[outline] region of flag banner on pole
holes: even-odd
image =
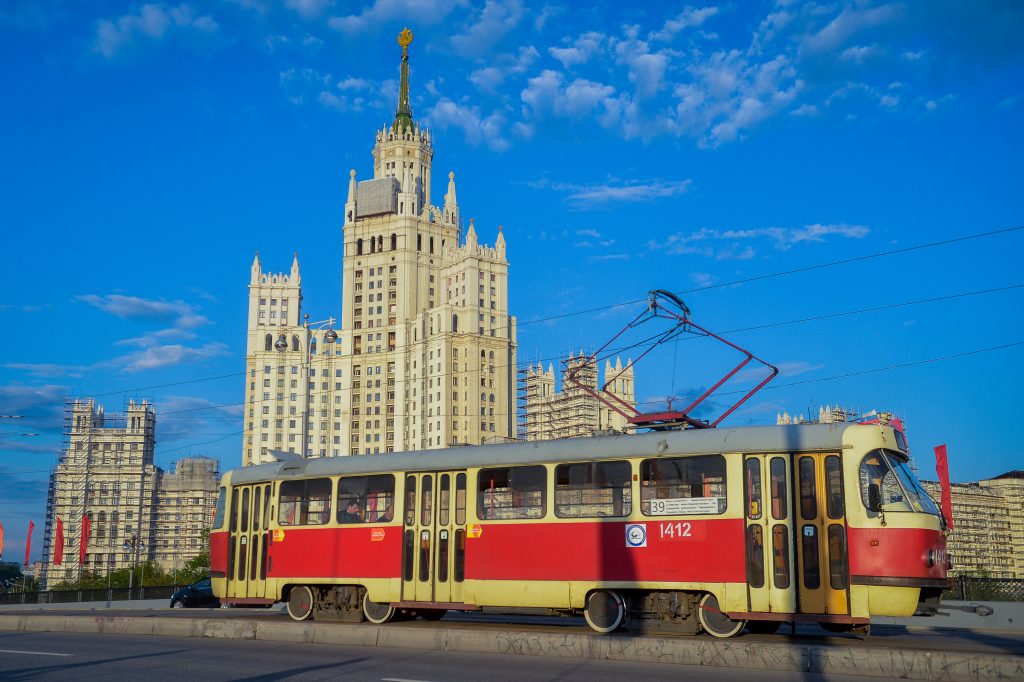
[[[82,515],[79,554],[79,564],[84,566],[87,550],[88,541],[91,525],[91,521],[89,515]]]
[[[63,521],[57,516],[56,529],[53,557],[53,565],[60,566],[63,560],[64,544],[65,541]]]
[[[2,522],[0,522],[0,557],[2,557],[3,550],[4,530]]]
[[[946,444],[935,446],[934,450],[936,459],[936,470],[939,480],[941,488],[941,506],[943,515],[950,530],[952,530],[954,525],[952,510],[951,491]]]
[[[31,547],[31,538],[35,527],[34,522],[30,520],[29,522],[28,531],[26,539],[25,556],[25,561],[24,563],[26,573],[29,567]]]

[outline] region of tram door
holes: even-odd
[[[229,543],[227,579],[227,596],[235,598],[265,598],[266,565],[269,531],[271,483],[253,485],[237,486],[232,489],[229,528]]]
[[[848,588],[849,584],[842,468],[842,462],[839,454],[800,454],[794,458],[797,523],[796,547],[799,563],[799,600],[801,612],[820,614],[849,614]]]
[[[793,525],[792,503],[790,499],[791,465],[789,455],[747,455],[744,461],[744,472],[746,531],[745,539],[749,610],[753,612],[795,613],[796,609],[796,585],[793,578],[794,556],[791,541]]]
[[[466,472],[431,472],[407,475],[405,482],[405,496],[403,540],[403,576],[402,601],[461,603],[463,599],[463,586],[466,537]]]

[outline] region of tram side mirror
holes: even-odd
[[[876,483],[870,483],[868,487],[868,510],[872,512],[880,512],[882,507],[881,500],[880,486]]]

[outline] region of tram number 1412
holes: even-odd
[[[684,521],[676,522],[663,522],[659,524],[660,539],[671,539],[692,537],[692,526],[690,522]]]

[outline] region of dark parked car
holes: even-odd
[[[199,607],[215,607],[219,606],[219,599],[213,595],[211,581],[209,577],[200,580],[188,586],[183,587],[173,593],[170,603],[170,608]]]

